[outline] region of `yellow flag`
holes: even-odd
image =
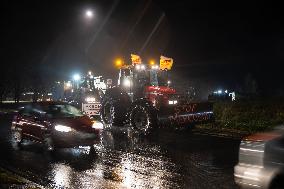
[[[140,56],[139,55],[131,54],[131,57],[132,65],[141,64],[142,62],[142,60]]]
[[[173,63],[173,59],[171,58],[166,57],[162,56],[160,56],[160,69],[163,70],[171,70]]]

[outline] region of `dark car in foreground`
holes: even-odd
[[[284,189],[284,126],[281,126],[270,132],[260,133],[249,136],[245,138],[241,141],[239,152],[239,162],[235,167],[234,174],[236,183],[240,185],[243,188],[250,188],[273,189]]]
[[[19,109],[18,113],[14,116],[11,127],[12,139],[17,146],[21,146],[24,139],[42,143],[45,146],[46,150],[51,151],[58,147],[65,147],[88,146],[92,146],[100,141],[100,134],[102,127],[102,123],[93,121],[87,116],[82,114],[78,109],[71,105],[59,102],[40,102],[38,103],[32,103],[25,106]]]

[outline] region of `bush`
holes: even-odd
[[[241,130],[251,132],[262,131],[273,127],[280,124],[283,124],[284,120],[284,99],[271,99],[269,100],[260,100],[248,101],[226,102],[216,102],[214,105],[214,113],[217,126],[221,127]]]

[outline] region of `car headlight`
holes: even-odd
[[[178,101],[176,100],[170,100],[168,101],[169,105],[173,105],[178,103]]]
[[[67,126],[61,125],[56,125],[55,128],[55,130],[62,132],[68,132],[72,131],[72,128]]]
[[[93,121],[92,128],[97,129],[103,129],[103,124],[101,122],[97,121],[95,121],[94,123]]]

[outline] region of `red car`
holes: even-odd
[[[47,151],[52,151],[58,147],[92,146],[100,141],[100,132],[102,128],[102,123],[93,121],[87,116],[82,114],[78,109],[71,105],[59,102],[42,102],[38,103],[32,103],[21,108],[18,112],[13,119],[11,128],[13,141],[15,142],[17,146],[20,146],[24,138],[25,139],[43,143]]]

